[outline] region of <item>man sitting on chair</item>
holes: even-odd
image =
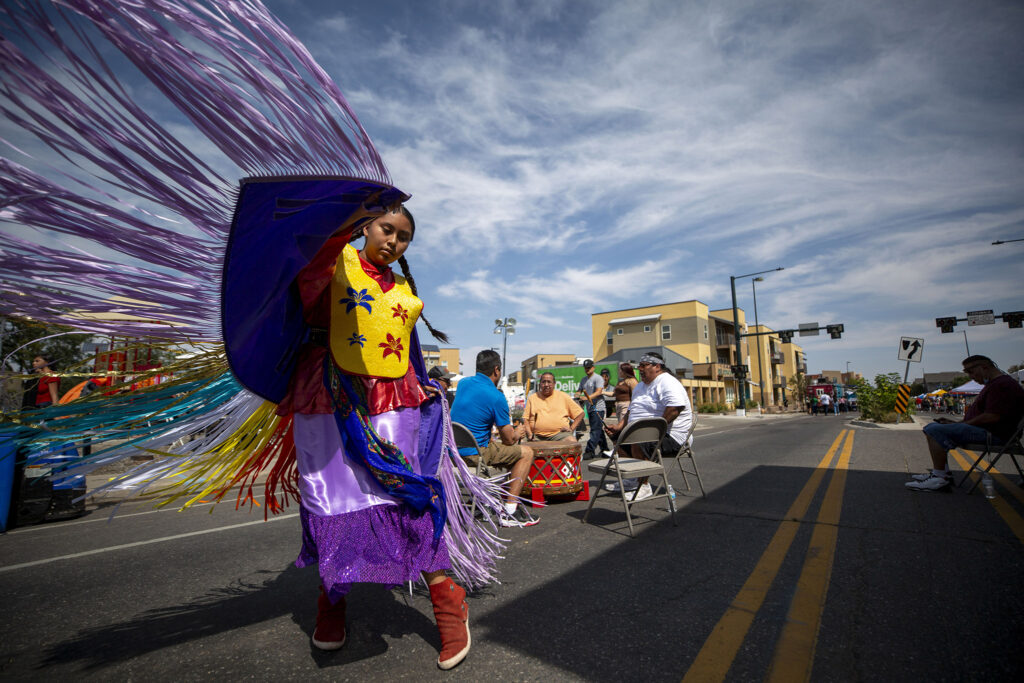
[[[954,421],[942,416],[923,427],[933,467],[929,472],[913,476],[913,481],[905,483],[908,489],[922,491],[940,491],[949,489],[952,479],[948,464],[948,451],[959,446],[986,442],[991,433],[991,445],[1002,446],[1012,437],[1024,413],[1024,388],[1012,377],[1002,372],[989,357],[975,355],[962,360],[963,370],[971,379],[984,385],[974,402],[965,410],[963,421]]]
[[[661,417],[669,424],[661,444],[662,453],[673,455],[680,449],[689,432],[693,417],[692,411],[687,393],[678,380],[669,372],[660,354],[650,352],[642,356],[638,368],[642,380],[633,390],[629,409],[616,425],[606,428],[608,433],[613,439],[630,423],[642,418]],[[653,455],[653,447],[649,444],[643,446],[634,444],[631,448],[631,457],[647,460]],[[641,500],[654,494],[650,484],[644,479],[635,500]],[[618,486],[616,482],[611,490]]]
[[[553,373],[545,372],[539,378],[538,391],[530,395],[526,402],[523,416],[526,435],[528,440],[563,440],[572,438],[583,417],[583,410],[569,395],[555,388],[555,379]]]
[[[478,353],[476,360],[476,375],[460,380],[454,404],[451,409],[451,420],[462,424],[470,431],[480,447],[485,464],[510,470],[509,490],[505,506],[505,514],[500,521],[502,527],[529,526],[539,523],[517,501],[533,461],[533,451],[527,446],[518,445],[524,433],[522,428],[512,428],[508,404],[504,395],[497,387],[501,374],[501,356],[489,349]],[[460,455],[475,458],[477,454],[474,449],[460,449]],[[492,427],[497,427],[499,440],[492,439]]]

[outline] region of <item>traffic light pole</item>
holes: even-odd
[[[739,400],[736,412],[736,416],[745,416],[746,410],[745,392],[746,386],[746,367],[742,360],[741,338],[748,335],[741,335],[739,327],[737,302],[735,286],[735,280],[759,275],[784,270],[784,266],[771,269],[737,276],[730,276],[730,280],[735,340],[735,348],[736,356],[733,371],[739,396]],[[736,373],[735,367],[743,368],[742,372]]]
[[[735,284],[736,277],[730,276],[734,325],[735,343],[735,351],[736,355],[735,366],[743,365],[741,354],[741,335],[738,320],[738,314]],[[737,416],[745,416],[746,409],[745,394],[745,377],[738,377],[734,370],[734,377],[736,381],[737,392],[739,395],[737,408],[736,412]]]

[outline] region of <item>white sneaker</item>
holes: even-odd
[[[933,476],[933,472],[929,470],[923,473],[912,475],[912,480],[919,482],[927,480]],[[944,476],[948,479],[952,479],[952,474],[948,471]]]
[[[908,482],[904,485],[910,490],[923,491],[938,491],[949,490],[951,486],[951,479],[944,476],[938,476],[933,474],[926,479]]]
[[[624,479],[624,482],[626,491],[632,491],[636,489],[638,485],[637,479]],[[613,481],[604,485],[605,490],[612,492],[619,492],[620,487],[617,481]]]
[[[532,517],[522,505],[517,505],[515,512],[510,514],[506,512],[500,516],[499,525],[504,528],[529,527],[539,523],[539,519]]]
[[[635,498],[632,498],[631,502],[635,502],[643,500],[652,497],[654,494],[651,486],[648,482],[640,486]]]

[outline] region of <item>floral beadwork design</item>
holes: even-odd
[[[387,341],[379,343],[378,346],[384,349],[382,356],[383,360],[393,353],[397,358],[401,362],[401,353],[404,349],[400,339],[395,337],[391,333],[387,333]]]
[[[368,290],[364,289],[357,291],[351,287],[347,287],[348,296],[339,300],[339,303],[346,304],[346,313],[348,313],[358,306],[364,307],[369,313],[373,313],[369,302],[375,301],[374,297],[368,294]]]
[[[355,331],[348,339],[349,346],[358,345],[363,348],[366,341],[366,337],[362,335]]]
[[[401,304],[397,304],[392,307],[393,318],[401,318],[403,324],[406,322],[409,316],[409,312]]]

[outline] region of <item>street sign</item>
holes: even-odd
[[[819,324],[816,322],[811,323],[799,324],[800,336],[819,336]]]
[[[994,324],[994,312],[991,310],[973,311],[967,312],[968,325],[972,326]]]
[[[904,361],[921,362],[923,354],[923,346],[924,340],[920,338],[901,337],[898,353],[898,359]]]

